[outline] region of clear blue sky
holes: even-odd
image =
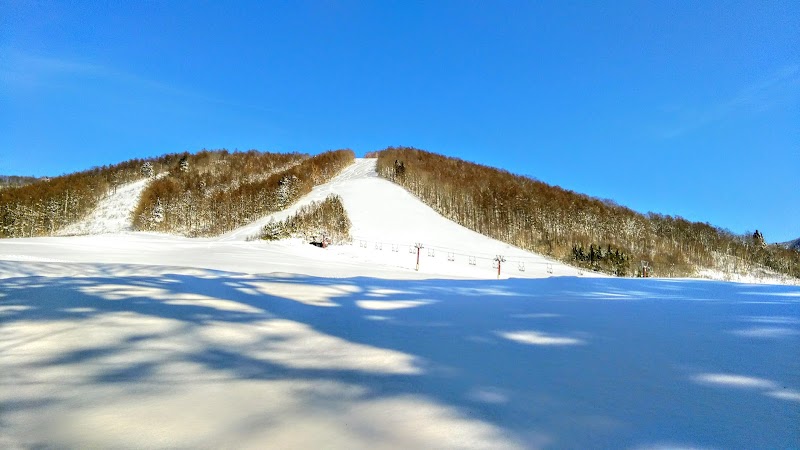
[[[639,211],[654,211],[711,223],[739,233],[759,228],[770,242],[800,237],[800,3],[796,1],[537,2],[531,1],[218,1],[37,2],[0,0],[0,175],[56,175],[139,157],[211,148],[309,152],[348,147],[360,154],[392,145],[413,146],[509,170],[597,197],[608,198]]]

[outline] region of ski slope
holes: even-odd
[[[577,269],[476,233],[441,216],[403,188],[378,176],[376,170],[376,159],[360,158],[328,183],[318,186],[288,209],[268,216],[224,235],[219,240],[223,242],[241,241],[257,235],[270,220],[280,221],[296,213],[299,208],[314,201],[322,200],[331,194],[339,194],[352,224],[351,234],[354,238],[352,248],[333,248],[330,253],[337,253],[344,259],[355,259],[373,264],[416,270],[416,243],[422,243],[420,271],[424,273],[485,278],[496,277],[497,271],[493,261],[498,254],[506,258],[506,270],[501,266],[501,277],[542,277],[554,275],[589,275]]]
[[[147,178],[119,186],[116,191],[100,201],[95,209],[85,218],[60,230],[58,234],[64,236],[79,235],[88,235],[127,232],[131,231],[132,214],[137,206],[142,193],[151,180]]]
[[[128,246],[156,249],[168,240],[184,249],[177,257],[178,262],[200,268],[229,270],[216,264],[215,252],[239,251],[250,255],[248,269],[256,272],[290,270],[309,275],[320,274],[303,259],[308,252],[298,240],[278,243],[252,243],[246,246],[238,245],[259,235],[262,227],[272,220],[281,221],[293,215],[302,207],[314,201],[321,201],[331,194],[340,195],[353,225],[351,233],[355,238],[351,246],[330,248],[325,254],[311,254],[312,260],[319,258],[351,263],[351,267],[371,268],[377,266],[389,269],[417,270],[417,251],[414,244],[421,243],[419,273],[429,276],[484,278],[497,277],[496,256],[503,256],[499,278],[534,278],[554,276],[605,276],[578,269],[473,232],[441,216],[401,187],[378,176],[375,169],[376,159],[360,158],[329,182],[319,186],[285,210],[274,213],[216,238],[188,240],[182,237],[140,233],[130,234],[132,213],[148,180],[142,180],[121,186],[116,192],[104,199],[92,213],[80,222],[61,230],[60,235],[121,234],[125,236],[110,236],[72,241],[38,241],[41,245],[73,247],[79,246],[84,250],[71,261],[125,261],[149,263],[153,256],[124,250]],[[797,284],[796,280],[775,274],[755,273],[748,276],[737,276],[733,281],[774,284]],[[730,281],[730,276],[720,272],[707,270],[700,273],[701,278]],[[170,265],[171,255],[160,255],[157,260]],[[29,256],[41,260],[47,255]]]
[[[506,258],[500,277],[597,276],[526,251],[476,233],[446,219],[399,186],[379,177],[375,171],[376,159],[358,159],[329,182],[317,187],[288,208],[215,238],[190,239],[166,234],[131,232],[132,213],[147,182],[142,180],[124,185],[99,203],[98,207],[84,219],[59,233],[71,239],[47,238],[14,241],[0,258],[14,256],[30,260],[47,261],[55,254],[68,255],[64,261],[83,262],[125,262],[141,264],[159,263],[208,269],[231,270],[243,269],[249,272],[262,273],[285,271],[310,275],[322,275],[313,263],[318,260],[333,261],[347,265],[344,275],[372,274],[377,266],[380,273],[404,273],[417,271],[416,243],[423,243],[418,271],[420,275],[477,278],[497,278],[496,255]],[[303,206],[323,199],[332,194],[340,195],[353,225],[350,233],[356,238],[350,246],[334,246],[320,253],[298,239],[274,243],[250,242],[270,220],[281,221],[295,214]],[[233,267],[216,256],[233,252],[240,254],[237,264]],[[32,244],[24,256],[13,248],[28,243]],[[174,255],[173,247],[182,249]]]
[[[800,448],[800,287],[691,280],[598,278],[474,233],[444,219],[401,188],[376,176],[372,160],[361,160],[275,218],[286,217],[303,204],[338,193],[353,223],[354,244],[321,249],[295,239],[277,242],[247,241],[270,217],[215,239],[193,239],[160,234],[124,232],[111,234],[0,240],[0,448],[318,448],[341,449],[406,448],[489,449],[588,448],[658,449],[673,448]],[[490,260],[499,253],[507,258],[499,280]],[[425,244],[416,272],[416,255],[407,251],[416,241]],[[95,224],[113,215],[97,213]]]

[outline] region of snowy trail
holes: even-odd
[[[116,192],[101,200],[93,211],[85,218],[60,230],[59,235],[65,236],[76,235],[99,234],[129,232],[131,228],[132,219],[131,215],[137,206],[142,193],[152,179],[146,178],[119,186]]]
[[[249,224],[243,226],[221,236],[216,239],[223,242],[232,241],[243,241],[260,234],[261,229],[271,220],[280,221],[285,219],[293,215],[302,207],[316,201],[322,201],[330,195],[334,193],[338,194],[339,188],[351,180],[364,178],[372,176],[377,177],[374,168],[374,162],[372,166],[363,159],[358,159],[355,163],[346,168],[330,181],[321,185],[314,187],[311,192],[301,198],[287,209],[271,214]]]

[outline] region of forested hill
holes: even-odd
[[[27,237],[53,234],[63,227],[75,222],[92,210],[100,199],[121,184],[137,180],[145,176],[142,172],[143,165],[147,164],[154,170],[162,170],[178,161],[179,155],[166,155],[161,157],[144,160],[136,159],[110,166],[97,167],[81,172],[50,178],[40,179],[30,184],[0,190],[0,237]]]
[[[227,231],[259,215],[292,202],[315,185],[326,181],[354,159],[354,153],[349,150],[337,150],[318,155],[266,153],[253,150],[245,152],[211,151],[204,150],[196,154],[178,153],[147,159],[135,159],[114,165],[93,168],[82,172],[36,181],[30,184],[0,190],[0,237],[23,237],[51,235],[84,217],[95,208],[100,200],[114,192],[119,185],[146,178],[152,179],[142,195],[133,220],[134,229],[164,231],[190,235],[212,235]]]
[[[327,182],[354,161],[355,154],[350,150],[335,150],[312,156],[293,154],[263,154],[255,152],[230,155],[224,158],[203,154],[190,158],[165,176],[153,181],[144,192],[134,215],[133,221],[134,229],[168,232],[190,236],[209,236],[221,234],[248,223],[270,213],[282,210],[310,191],[314,186]]]
[[[706,223],[691,222],[679,217],[651,213],[644,215],[608,201],[604,201],[501,170],[412,148],[391,148],[369,155],[378,157],[377,167],[380,175],[401,185],[444,216],[470,229],[525,249],[553,256],[569,263],[619,275],[637,275],[644,265],[651,276],[691,276],[706,268],[728,274],[749,274],[766,269],[800,278],[800,252],[777,245],[767,245],[759,232],[749,235],[738,235]]]

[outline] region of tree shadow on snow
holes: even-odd
[[[231,380],[277,380],[336,381],[359,387],[363,399],[419,396],[454,409],[464,416],[497,426],[524,445],[534,447],[543,433],[554,448],[625,447],[661,444],[727,447],[790,447],[800,444],[796,423],[800,422],[798,346],[800,342],[800,291],[797,287],[760,286],[706,281],[560,278],[499,280],[390,280],[371,278],[332,279],[293,275],[244,275],[221,272],[136,276],[143,266],[84,265],[89,277],[19,277],[0,280],[0,369],[18,375],[45,370],[93,366],[89,383],[100,386],[124,383],[144,385],[169,364],[182,363],[202,367],[205,374]],[[96,339],[37,360],[8,363],[11,354],[82,326],[124,328],[131,317],[150,325],[149,319],[158,319],[160,325],[119,335],[98,332]],[[133,348],[159,348],[160,344],[229,327],[249,333],[243,341],[193,339],[179,350],[137,354]],[[2,406],[3,415],[49,407],[52,402],[18,398]],[[329,360],[311,352],[307,362],[302,347],[320,337],[333,338]],[[357,360],[360,351],[387,352],[398,361],[363,363]],[[178,372],[172,377],[158,377],[158,384],[196,382]],[[26,380],[4,377],[2,389],[11,390]],[[61,324],[38,332],[37,324]],[[356,353],[337,357],[337,351]]]

